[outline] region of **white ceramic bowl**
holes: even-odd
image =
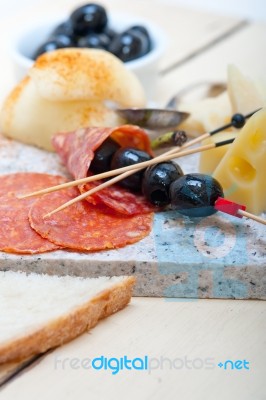
[[[159,27],[154,25],[152,22],[137,16],[130,16],[118,13],[109,15],[109,26],[113,28],[119,33],[133,25],[140,24],[145,26],[149,31],[152,41],[153,46],[151,51],[146,55],[138,59],[131,61],[125,63],[125,66],[136,74],[140,80],[145,90],[148,100],[152,101],[156,95],[156,88],[158,80],[159,62],[163,55],[166,45],[166,39],[165,35]],[[14,33],[11,45],[11,55],[14,65],[15,76],[18,81],[26,75],[28,70],[33,64],[31,57],[34,52],[47,38],[56,26],[67,19],[67,15],[62,17],[53,17],[43,21],[35,22],[30,26]]]

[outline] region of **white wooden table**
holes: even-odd
[[[145,298],[133,298],[131,304],[124,310],[108,319],[101,322],[94,329],[68,344],[46,354],[28,366],[11,364],[0,367],[0,400],[23,399],[63,400],[79,398],[100,399],[178,399],[186,400],[217,399],[266,400],[265,378],[266,374],[266,303],[261,301],[205,300],[188,301]],[[137,0],[125,3],[121,0],[105,0],[105,4],[112,10],[123,10],[152,19],[165,30],[169,38],[169,46],[161,65],[161,76],[157,102],[162,104],[178,90],[190,83],[204,80],[225,81],[227,63],[234,63],[248,75],[265,78],[266,59],[265,54],[266,26],[236,19],[179,9],[174,6],[167,6],[161,1]],[[4,21],[0,27],[0,50],[1,58],[0,81],[0,102],[4,98],[14,83],[7,45],[12,28],[25,25],[34,18],[72,9],[78,4],[73,0],[41,1]],[[148,356],[153,368],[149,371],[121,371],[114,376],[109,370],[96,371],[70,367],[71,360],[102,356],[119,358],[126,355],[130,358]],[[231,370],[218,367],[218,363],[228,360],[247,360],[250,369]],[[19,367],[21,372],[12,377]],[[65,359],[64,367],[59,363]]]

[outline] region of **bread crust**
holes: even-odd
[[[72,312],[57,319],[32,333],[6,343],[0,347],[0,364],[8,362],[21,360],[36,354],[42,353],[50,349],[61,345],[68,342],[96,325],[98,321],[124,308],[130,301],[135,280],[134,277],[129,276],[122,282],[115,283],[112,287],[101,292],[86,303],[81,306],[75,308]]]

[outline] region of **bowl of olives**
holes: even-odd
[[[68,15],[41,21],[17,33],[13,39],[12,56],[14,62],[16,79],[21,79],[33,64],[35,59],[45,52],[67,47],[90,48],[97,48],[111,52],[123,62],[125,66],[136,74],[143,85],[149,99],[153,98],[158,74],[159,63],[165,48],[165,36],[161,29],[149,21],[140,17],[126,14],[110,12],[100,4],[88,3],[77,8]]]

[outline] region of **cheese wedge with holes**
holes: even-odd
[[[200,153],[200,158],[199,169],[201,173],[208,174],[212,174],[226,153],[229,149],[231,145],[227,145],[219,147],[206,151]],[[202,140],[202,145],[212,144],[231,139],[235,139],[238,133],[234,130],[226,131],[220,132],[210,137],[203,141]]]
[[[219,181],[223,188],[225,193],[225,197],[231,200],[247,206],[247,210],[255,214],[259,214],[266,210],[266,108],[263,108],[250,118],[242,129],[226,154],[215,170],[213,176]]]
[[[264,105],[263,99],[256,86],[254,81],[243,75],[237,67],[233,65],[228,65],[228,94],[231,102],[232,108],[233,113],[239,113],[246,114],[260,108]]]

